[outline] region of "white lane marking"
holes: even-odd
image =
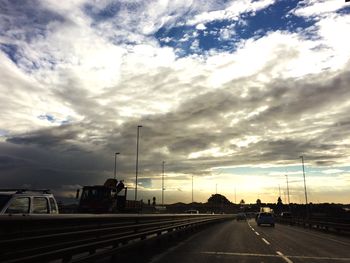
[[[226,252],[214,252],[207,251],[203,252],[199,252],[202,254],[213,255],[220,255],[237,256],[243,256],[260,257],[280,257],[279,255],[271,254],[267,254],[249,253],[244,253]]]
[[[255,231],[254,233],[258,236],[261,235],[259,233]]]
[[[303,256],[286,256],[281,253],[282,252],[276,251],[277,255],[275,254],[267,254],[249,253],[229,252],[223,252],[217,251],[219,252],[209,251],[205,251],[203,252],[199,252],[200,254],[215,255],[237,256],[257,257],[276,257],[281,258],[281,257],[289,263],[294,263],[288,258],[305,259],[328,260],[329,262],[330,260],[341,261],[349,261],[350,263],[350,258],[341,258],[323,257]]]
[[[325,260],[330,261],[328,260],[335,261],[349,261],[350,263],[350,258],[338,258],[326,257],[322,257],[306,256],[288,256],[289,258],[306,259],[312,259],[321,260]]]
[[[264,238],[261,239],[268,245],[270,245],[270,243]]]
[[[283,255],[284,254],[279,251],[276,251],[276,253],[288,263],[292,263],[294,262],[290,260],[290,259]]]

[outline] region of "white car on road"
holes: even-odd
[[[49,190],[41,190],[19,189],[0,189],[0,215],[21,214],[58,214],[58,210],[57,203],[52,193],[49,192]]]

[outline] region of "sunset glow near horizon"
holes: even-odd
[[[120,152],[117,158],[117,179],[124,180],[129,189],[129,199],[133,199],[135,184],[136,138],[137,126],[141,124],[140,134],[138,196],[145,201],[155,196],[159,202],[161,195],[162,162],[165,161],[165,203],[191,202],[193,175],[194,201],[205,202],[216,191],[237,204],[242,198],[247,203],[255,203],[258,198],[263,202],[276,202],[279,195],[286,204],[286,175],[288,175],[291,203],[305,203],[303,174],[300,156],[304,156],[307,193],[311,203],[350,203],[350,120],[350,51],[347,34],[350,30],[350,3],[338,0],[298,0],[168,1],[92,1],[82,0],[74,1],[34,0],[25,2],[11,1],[0,1],[0,166],[1,188],[16,187],[51,188],[58,198],[73,198],[76,189],[84,185],[100,184],[113,175],[115,152]]]

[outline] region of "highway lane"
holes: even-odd
[[[236,222],[232,220],[208,228],[192,236],[178,245],[152,258],[151,263],[173,263],[183,262],[185,263],[194,262],[198,263],[203,262],[239,262],[243,263],[264,262],[294,263],[305,262],[310,263],[331,262],[350,262],[350,239],[301,228],[296,226],[291,226],[276,224],[275,228],[264,226],[258,227],[254,220]]]
[[[261,237],[269,241],[277,251],[283,251],[284,254],[295,263],[300,262],[306,262],[310,263],[315,262],[350,262],[350,239],[348,238],[326,233],[294,226],[276,224],[275,229],[268,227],[258,227],[254,221],[249,221],[250,225],[259,232]]]

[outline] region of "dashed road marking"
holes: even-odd
[[[254,233],[258,236],[261,235],[259,233],[255,231]]]
[[[268,245],[270,245],[270,243],[264,238],[261,239]]]
[[[282,255],[284,254],[279,251],[276,251],[276,253],[288,263],[293,263],[293,261],[292,261],[284,255]]]
[[[207,251],[203,252],[199,252],[202,254],[213,255],[220,255],[237,256],[243,256],[260,257],[281,257],[278,255],[272,254],[268,254],[250,253],[244,253],[226,252],[214,252]]]

